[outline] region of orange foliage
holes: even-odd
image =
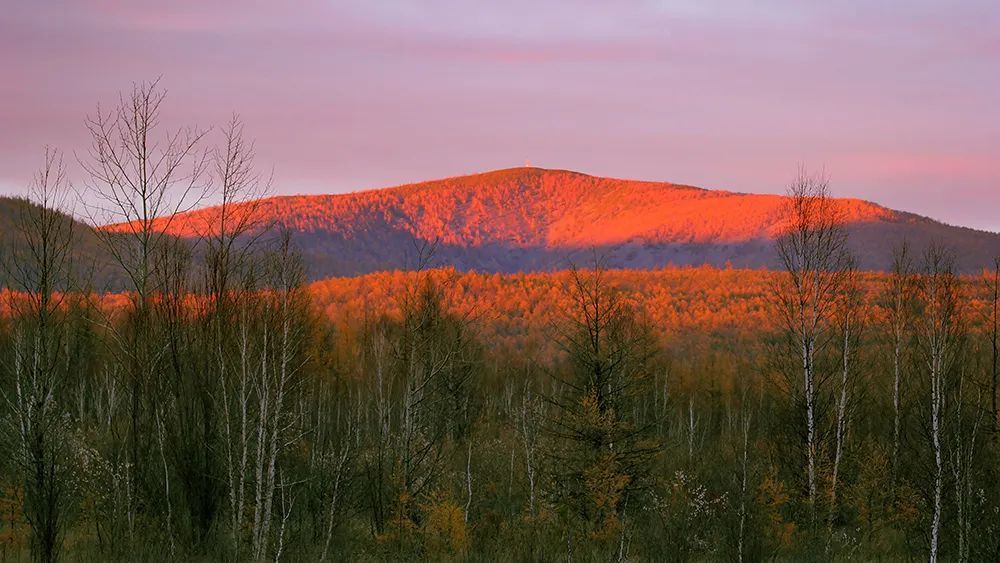
[[[770,295],[773,284],[781,279],[782,273],[764,270],[721,269],[704,266],[653,270],[612,270],[607,272],[607,282],[624,293],[660,337],[666,339],[687,334],[731,336],[754,335],[779,328],[780,317],[775,314]],[[452,311],[478,319],[484,341],[492,347],[515,349],[543,345],[538,341],[551,335],[551,326],[572,308],[566,286],[570,281],[570,272],[501,274],[461,273],[450,269],[433,271],[445,293],[445,300]],[[315,304],[330,318],[343,325],[386,312],[395,314],[394,296],[399,289],[412,282],[417,274],[396,271],[346,278],[333,278],[313,283],[308,287]],[[886,278],[886,274],[866,273],[861,278],[872,305],[869,313],[871,322],[879,322],[885,313],[876,305]],[[980,284],[966,277],[967,309],[973,322],[985,308],[985,296],[978,293]]]
[[[662,341],[667,342],[679,337],[697,335],[704,346],[730,343],[732,338],[755,339],[761,333],[778,329],[780,320],[770,297],[773,285],[782,279],[782,272],[701,266],[647,270],[609,270],[606,275],[609,284],[622,292]],[[484,344],[493,349],[552,351],[553,326],[572,313],[569,286],[572,272],[496,274],[441,269],[430,271],[444,292],[444,302],[451,312],[472,320]],[[381,314],[399,315],[397,297],[402,289],[416,283],[421,273],[393,271],[342,278],[331,278],[309,284],[306,289],[318,311],[340,329],[342,335],[350,335],[365,318],[373,319]],[[962,276],[966,312],[973,328],[986,317],[987,297],[980,278]],[[876,324],[884,319],[884,312],[878,302],[888,275],[879,273],[865,273],[860,280],[870,302],[869,321]],[[106,311],[120,310],[130,302],[126,293],[100,295],[95,301]],[[20,297],[4,289],[0,296],[0,315],[10,314],[10,304]],[[189,296],[184,299],[187,306],[204,306],[203,298]]]

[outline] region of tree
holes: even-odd
[[[180,213],[198,204],[207,194],[204,175],[209,161],[208,152],[198,148],[207,131],[195,129],[161,132],[161,106],[167,93],[154,81],[135,85],[128,96],[122,95],[114,111],[105,112],[100,108],[86,121],[92,144],[88,159],[82,159],[81,164],[90,177],[88,186],[96,201],[88,210],[92,223],[114,227],[96,231],[105,247],[130,281],[128,288],[135,293],[135,308],[146,308],[156,288],[153,269],[159,247],[170,237],[167,232]]]
[[[197,238],[204,243],[202,273],[197,293],[203,297],[197,318],[195,364],[186,388],[199,391],[190,396],[187,416],[177,421],[181,440],[190,443],[186,457],[203,462],[184,464],[195,514],[198,536],[203,537],[211,527],[222,495],[228,496],[234,553],[240,554],[247,459],[249,448],[248,422],[251,388],[249,375],[258,364],[252,358],[253,325],[248,318],[266,288],[260,269],[261,237],[268,229],[256,217],[260,199],[269,191],[270,179],[264,179],[256,169],[254,143],[245,139],[242,121],[235,114],[222,130],[223,144],[211,152],[211,163],[220,201],[205,223],[193,225]],[[219,479],[215,465],[223,466],[224,477]]]
[[[24,487],[23,511],[31,531],[30,544],[33,558],[40,561],[54,561],[59,558],[72,507],[74,458],[71,429],[63,401],[66,397],[65,382],[80,366],[70,354],[72,331],[67,291],[71,289],[72,275],[73,221],[64,211],[69,186],[60,152],[46,148],[44,163],[28,191],[35,203],[24,202],[15,225],[25,251],[20,257],[7,256],[4,262],[9,285],[19,293],[8,292],[12,342],[3,364],[3,384],[0,389],[12,415],[6,418],[4,435],[11,441],[8,451]]]
[[[946,400],[953,371],[959,362],[964,330],[961,314],[961,299],[959,293],[959,281],[954,272],[953,259],[950,253],[933,243],[924,253],[923,268],[918,283],[918,301],[919,313],[916,331],[920,361],[926,378],[928,397],[929,438],[933,462],[933,479],[931,495],[931,518],[929,530],[930,543],[929,550],[931,561],[938,561],[942,512],[942,497],[944,482],[944,432]]]
[[[817,459],[820,447],[819,414],[822,388],[828,375],[819,369],[820,359],[830,344],[833,325],[832,318],[850,263],[842,211],[829,194],[829,183],[825,177],[811,176],[803,169],[790,186],[786,226],[776,242],[777,255],[786,274],[773,290],[787,339],[788,354],[796,360],[800,384],[797,401],[801,408],[804,421],[805,482],[811,519],[815,525],[815,509],[817,498]],[[791,389],[799,388],[790,377],[787,385]]]
[[[912,317],[912,300],[914,288],[913,267],[909,247],[905,241],[893,250],[893,264],[886,289],[886,296],[889,330],[892,349],[892,374],[893,435],[891,463],[893,485],[898,474],[901,425],[901,390],[904,361],[904,351]]]
[[[623,296],[608,285],[606,273],[598,261],[593,271],[572,270],[569,289],[572,308],[565,312],[562,326],[557,328],[558,342],[567,359],[564,376],[555,372],[551,375],[565,392],[547,396],[545,400],[555,408],[546,429],[555,443],[549,454],[549,495],[568,520],[567,541],[572,546],[573,530],[579,530],[600,545],[622,536],[626,509],[640,505],[639,493],[647,488],[650,465],[659,446],[650,436],[651,425],[637,415],[636,401],[648,391],[654,348],[649,331]]]
[[[859,373],[860,351],[867,316],[856,269],[851,263],[847,269],[843,287],[843,292],[836,315],[836,320],[840,337],[840,380],[835,401],[834,455],[830,480],[829,510],[828,525],[832,542],[832,532],[837,509],[838,491],[841,464],[846,452],[849,426],[853,417],[856,404]]]
[[[80,163],[89,176],[88,186],[96,202],[88,209],[91,222],[113,226],[95,231],[106,250],[127,279],[129,306],[123,322],[107,319],[104,327],[111,335],[115,355],[128,395],[128,420],[124,435],[124,459],[115,462],[126,469],[127,497],[136,501],[127,503],[128,539],[133,541],[137,510],[158,505],[161,496],[170,509],[169,484],[170,468],[156,469],[164,453],[164,442],[147,440],[163,425],[163,382],[157,377],[170,357],[170,340],[157,332],[165,326],[156,322],[155,300],[174,289],[163,284],[183,281],[166,269],[178,265],[173,259],[185,251],[166,232],[179,214],[201,201],[207,190],[203,176],[208,160],[208,152],[198,148],[206,132],[190,129],[164,132],[159,118],[165,94],[156,81],[134,85],[130,94],[120,96],[117,106],[109,113],[100,108],[86,121],[92,142],[88,157]],[[166,530],[173,546],[170,510],[163,511],[167,516]],[[161,449],[158,456],[152,445],[157,442]],[[116,449],[110,455],[119,457]]]
[[[262,176],[256,167],[255,143],[245,138],[243,121],[235,114],[222,130],[223,146],[212,152],[212,165],[219,187],[220,200],[207,224],[195,227],[204,230],[199,233],[206,243],[205,262],[205,293],[211,297],[215,322],[212,329],[221,330],[226,318],[225,312],[231,297],[228,293],[233,284],[233,278],[238,277],[252,257],[258,240],[272,226],[261,224],[258,214],[262,199],[270,192],[272,178]]]
[[[994,260],[992,273],[988,273],[984,276],[990,297],[989,326],[988,332],[990,340],[991,358],[990,380],[991,384],[991,425],[995,434],[1000,433],[1000,412],[998,412],[998,379],[1000,375],[1000,256],[997,256]]]
[[[267,290],[270,294],[263,298],[261,314],[260,343],[260,367],[251,382],[255,392],[256,408],[253,425],[255,456],[251,459],[254,489],[251,537],[251,552],[254,559],[261,559],[268,555],[272,543],[271,530],[276,491],[283,502],[290,486],[283,477],[278,458],[299,440],[304,425],[298,405],[303,387],[303,368],[306,363],[305,346],[307,337],[305,321],[307,304],[303,288],[304,273],[299,256],[291,248],[289,237],[286,232],[282,237],[279,248],[271,260],[269,266]]]
[[[362,366],[371,398],[369,416],[374,424],[363,454],[365,500],[368,504],[370,528],[374,536],[407,542],[436,502],[444,502],[441,478],[447,471],[447,461],[461,453],[467,519],[472,497],[472,435],[477,406],[471,383],[481,353],[471,327],[472,311],[456,313],[449,310],[445,292],[453,277],[453,272],[427,271],[437,244],[414,242],[413,269],[394,290],[393,303],[399,315],[382,315],[374,320],[369,320],[366,309]]]

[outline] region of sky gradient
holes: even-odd
[[[84,118],[100,104],[110,107],[133,82],[160,78],[169,92],[164,117],[169,124],[216,126],[238,111],[257,142],[259,165],[274,168],[276,193],[337,193],[521,165],[570,169],[598,175],[676,182],[735,191],[781,193],[799,164],[828,171],[835,195],[857,197],[961,225],[1000,232],[1000,4],[993,0],[800,3],[792,1],[512,0],[497,2],[462,0],[403,0],[251,2],[37,0],[9,3],[0,12],[0,193],[21,193],[49,143],[69,153],[71,175],[80,176],[72,155],[87,151]]]

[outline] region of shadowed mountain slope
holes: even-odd
[[[72,224],[72,243],[65,265],[70,283],[77,288],[89,286],[99,291],[121,289],[123,274],[113,263],[93,227],[76,220],[69,215],[63,215],[60,219]],[[31,257],[25,235],[19,228],[25,217],[40,210],[39,205],[22,198],[0,197],[0,261],[0,287],[19,287],[18,275],[31,269],[36,260]],[[59,286],[59,290],[67,288]]]
[[[740,267],[776,267],[773,240],[782,230],[785,196],[745,194],[664,183],[602,178],[569,171],[528,168],[516,168],[382,189],[335,195],[280,196],[258,201],[255,213],[259,225],[280,225],[290,230],[297,246],[303,253],[312,279],[411,267],[422,243],[437,241],[434,264],[490,272],[546,271],[589,262],[594,249],[604,257],[608,267],[649,268],[671,265],[731,264]],[[888,268],[892,246],[905,238],[918,248],[935,239],[955,249],[961,270],[974,270],[988,263],[1000,250],[1000,235],[952,226],[857,199],[839,199],[861,267],[876,270]],[[171,234],[187,237],[208,233],[218,221],[218,208],[205,208],[176,217],[166,228]]]

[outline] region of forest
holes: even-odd
[[[976,274],[959,273],[946,243],[886,249],[895,267],[887,273],[857,271],[826,179],[802,171],[790,185],[786,227],[774,246],[784,268],[772,271],[699,268],[629,271],[605,269],[598,254],[562,273],[492,275],[435,267],[433,242],[418,244],[412,269],[306,283],[305,265],[280,227],[255,235],[253,204],[270,186],[237,117],[215,131],[165,131],[158,120],[163,93],[155,84],[138,85],[112,110],[87,117],[92,149],[79,157],[85,179],[73,183],[58,151],[48,150],[13,227],[19,246],[4,253],[0,362],[0,560],[526,560],[615,561],[915,559],[979,561],[1000,560],[1000,423],[997,401],[1000,257]],[[73,249],[80,228],[66,213],[76,193],[86,193],[91,223],[117,227],[93,231],[126,289],[107,295],[93,284],[94,264],[81,263]],[[183,239],[163,234],[163,224],[209,196],[219,205],[212,226]]]

